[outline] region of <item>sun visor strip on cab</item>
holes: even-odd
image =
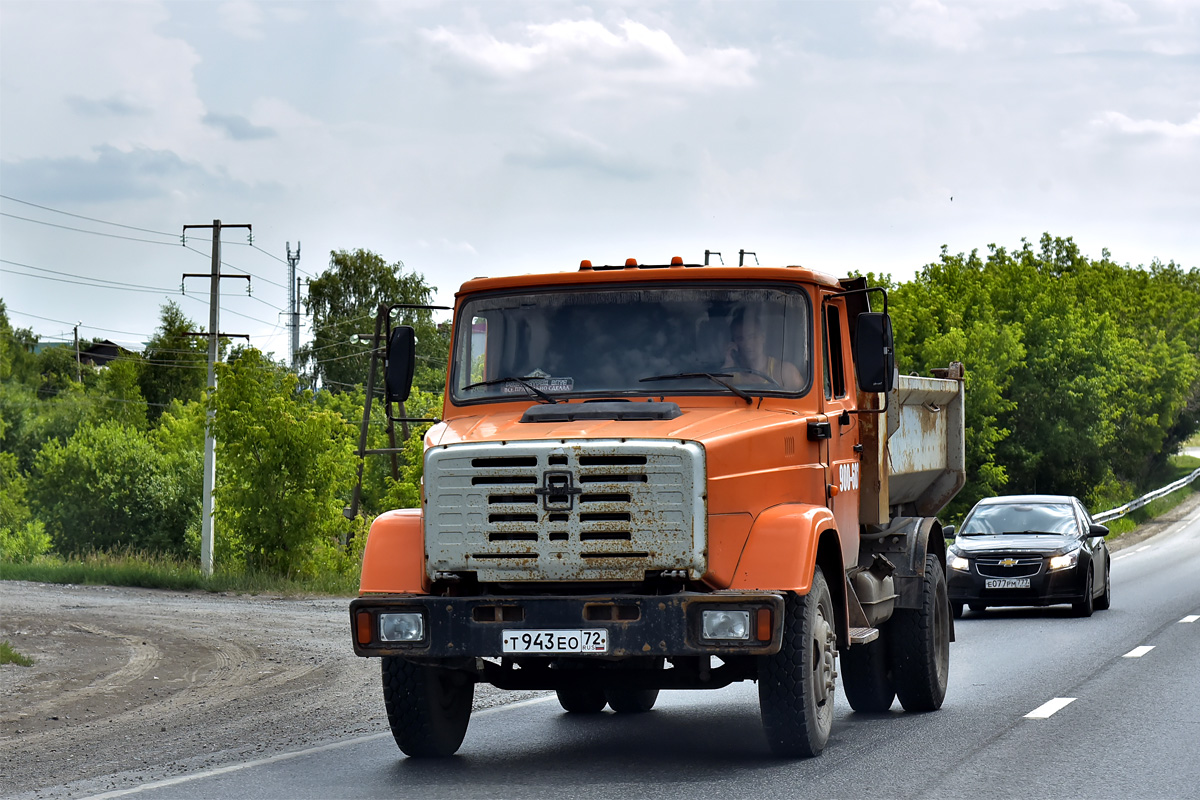
[[[563,403],[551,405],[536,405],[527,409],[520,420],[521,423],[547,423],[570,422],[582,420],[617,420],[628,421],[651,420],[666,420],[675,419],[683,414],[675,402],[651,401],[645,402],[607,401],[605,402]]]

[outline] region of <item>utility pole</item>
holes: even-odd
[[[208,333],[208,350],[207,386],[210,396],[216,387],[215,365],[218,357],[219,337],[232,335],[219,333],[219,287],[221,278],[242,278],[250,281],[249,275],[221,274],[220,269],[221,231],[223,227],[252,229],[250,224],[222,225],[221,220],[214,220],[211,225],[187,225],[183,227],[185,238],[187,229],[198,228],[211,228],[213,233],[211,267],[210,274],[186,274],[182,277],[210,277],[210,308]],[[214,536],[212,516],[213,506],[212,496],[215,479],[214,411],[210,405],[207,412],[203,474],[203,496],[201,554],[202,573],[206,576],[211,576],[213,571],[213,550]]]
[[[74,326],[74,343],[77,366],[77,382],[81,382],[81,363],[79,343],[78,328],[81,323],[81,321]]]
[[[294,256],[291,250],[290,242],[286,242],[287,250],[287,259],[289,266],[289,304],[292,319],[290,324],[291,332],[291,364],[293,371],[297,370],[297,355],[299,347],[299,284],[296,274],[296,268],[300,258],[301,244],[298,240]]]

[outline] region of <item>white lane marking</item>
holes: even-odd
[[[1123,655],[1126,658],[1139,658],[1145,655],[1155,648],[1154,646],[1140,646]]]
[[[1181,623],[1193,623],[1200,619],[1200,615],[1188,615],[1178,621]]]
[[[1140,552],[1146,550],[1150,548],[1150,545],[1145,545],[1133,551],[1136,552]]]
[[[1044,719],[1048,718],[1077,699],[1075,698],[1056,698],[1047,702],[1025,715],[1025,718],[1034,719]]]
[[[1124,552],[1122,554],[1112,557],[1112,561],[1117,561],[1130,556],[1136,553],[1150,549],[1151,545],[1143,545],[1143,546],[1130,551]]]
[[[173,786],[193,781],[222,775],[255,767],[277,763],[305,756],[339,749],[384,738],[391,738],[391,732],[368,735],[298,751],[280,754],[268,757],[147,783],[126,789],[115,790],[95,795],[88,796],[83,800],[106,800],[136,794],[144,791]],[[547,702],[556,699],[556,694],[546,697],[536,698],[473,712],[473,717],[483,716],[503,711]]]

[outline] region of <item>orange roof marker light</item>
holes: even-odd
[[[670,267],[683,267],[684,263],[683,258],[679,256],[675,256],[671,258]]]
[[[580,261],[580,271],[592,271],[593,267],[592,262],[589,260],[585,259]]]
[[[638,267],[638,263],[636,258],[627,258],[625,262],[625,269],[632,269]]]

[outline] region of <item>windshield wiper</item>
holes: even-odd
[[[472,383],[461,388],[462,392],[473,388],[504,384],[511,382],[515,382],[520,384],[526,388],[540,399],[550,404],[557,404],[559,401],[543,391],[528,382],[528,378],[532,378],[536,376],[517,377],[511,376]]]
[[[724,387],[742,399],[748,404],[753,404],[752,396],[722,379],[733,376],[729,373],[687,372],[681,373],[652,376],[639,379],[640,382],[700,378],[706,378]]]

